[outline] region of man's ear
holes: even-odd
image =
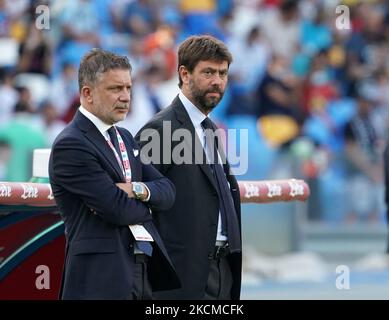
[[[183,84],[188,85],[189,81],[189,72],[185,66],[181,65],[178,70],[180,76],[183,83]]]
[[[91,87],[87,86],[83,86],[80,93],[82,98],[88,103],[93,103],[93,96]]]

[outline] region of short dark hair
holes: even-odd
[[[223,42],[209,35],[203,35],[201,36],[192,36],[188,38],[180,44],[178,51],[178,70],[180,66],[185,66],[188,71],[192,72],[193,70],[200,61],[214,60],[217,61],[227,61],[229,66],[233,60],[231,54],[228,49]],[[181,87],[183,83],[180,74],[179,77],[179,87]]]
[[[82,59],[78,72],[78,77],[79,89],[80,93],[82,88],[85,85],[91,85],[95,83],[97,79],[101,74],[114,69],[125,69],[131,71],[132,67],[127,57],[115,54],[111,52],[98,48],[94,48],[87,53]]]

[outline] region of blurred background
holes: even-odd
[[[23,0],[0,0],[0,181],[27,181],[31,178],[32,150],[36,148],[49,148],[57,135],[72,118],[79,105],[77,71],[82,56],[92,47],[99,47],[128,56],[133,67],[133,86],[131,110],[126,120],[119,124],[135,134],[151,116],[169,104],[179,91],[177,73],[177,47],[187,36],[195,34],[212,34],[226,43],[234,57],[229,74],[229,83],[223,100],[211,115],[220,127],[249,130],[248,171],[237,180],[303,179],[310,185],[311,195],[307,203],[280,203],[242,206],[244,248],[243,299],[389,299],[389,257],[386,253],[388,240],[382,156],[389,133],[389,1],[287,0],[59,0],[45,1]],[[46,5],[47,11],[35,11],[39,5]],[[340,4],[349,10],[335,11]]]

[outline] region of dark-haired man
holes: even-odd
[[[176,201],[171,209],[158,212],[153,217],[182,283],[182,289],[157,292],[155,297],[159,299],[239,299],[241,282],[241,245],[239,189],[235,178],[230,172],[229,164],[222,160],[224,155],[220,142],[212,137],[217,128],[208,116],[222,98],[227,84],[229,66],[232,60],[231,54],[222,42],[210,36],[191,36],[180,45],[178,53],[178,68],[180,92],[171,105],[154,116],[136,136],[138,143],[144,147],[153,141],[160,141],[160,147],[153,150],[150,158],[157,169],[174,183],[176,188]],[[179,145],[189,146],[192,150],[184,163],[180,163],[176,150]],[[174,138],[175,134],[185,129],[188,133],[179,141]],[[171,130],[163,130],[170,126]],[[171,131],[173,139],[169,137]]]
[[[49,164],[50,181],[54,195],[65,224],[66,252],[61,291],[61,299],[152,299],[151,290],[169,289],[179,287],[179,281],[158,233],[153,225],[151,211],[169,209],[174,202],[175,190],[172,183],[151,166],[142,164],[139,158],[139,149],[132,136],[127,130],[114,125],[125,118],[129,110],[131,86],[131,66],[127,58],[99,49],[94,49],[85,55],[80,65],[78,78],[81,104],[73,120],[62,132],[54,142]],[[158,273],[163,273],[164,277],[157,277]]]

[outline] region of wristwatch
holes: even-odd
[[[138,182],[132,182],[132,189],[136,199],[143,200],[146,198],[147,194],[145,189],[142,183]]]

